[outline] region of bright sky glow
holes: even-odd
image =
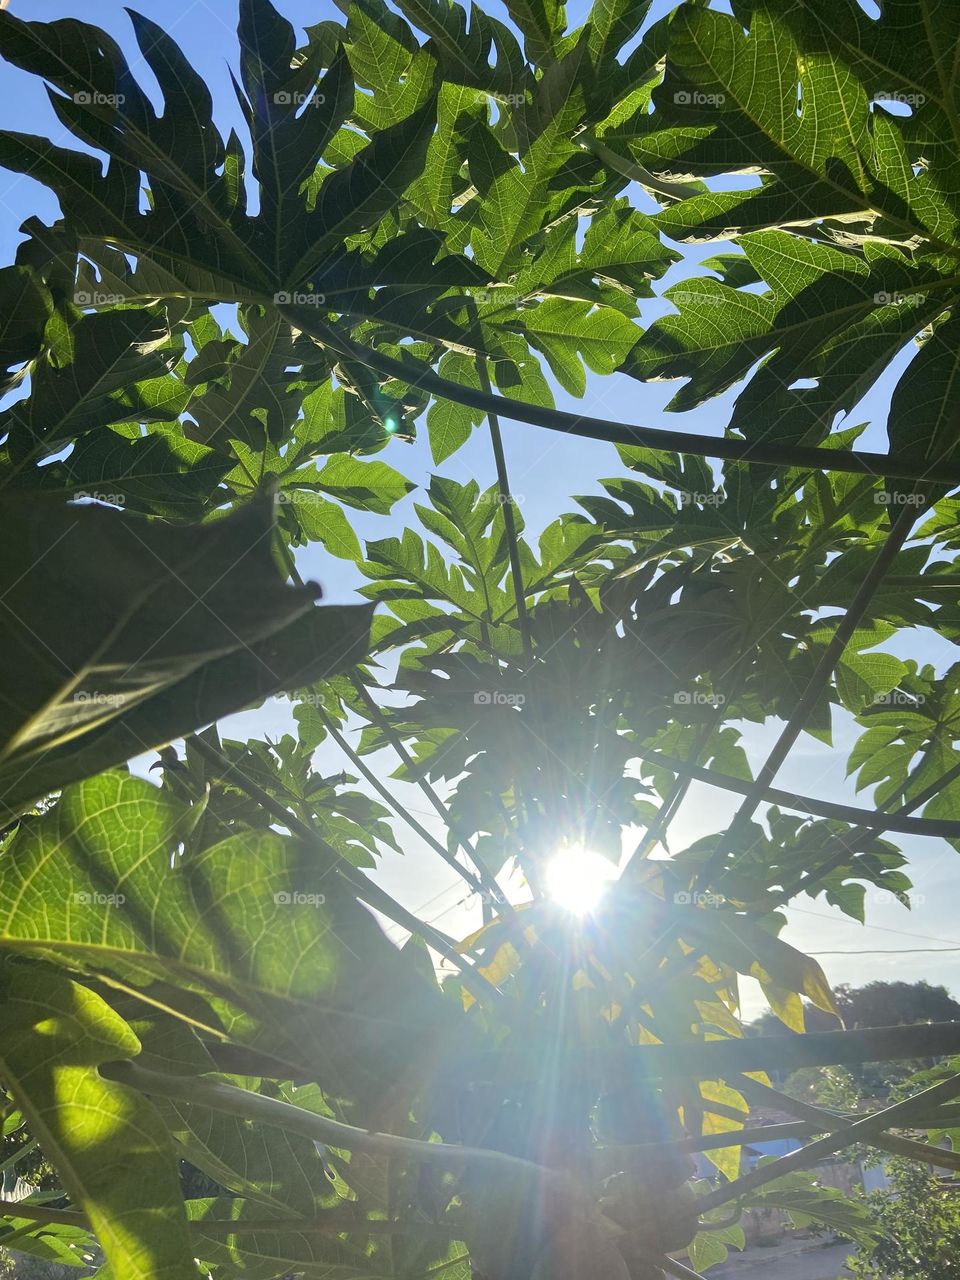
[[[562,848],[551,860],[546,869],[546,883],[550,897],[554,902],[575,914],[582,915],[591,911],[598,905],[607,883],[616,878],[618,869],[605,858],[578,845]]]

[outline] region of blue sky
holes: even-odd
[[[911,859],[918,900],[912,914],[897,904],[871,902],[866,929],[817,903],[792,910],[785,938],[807,951],[849,951],[960,946],[960,926],[954,925],[955,854],[945,843],[903,836],[903,846]],[[599,479],[622,470],[613,447],[510,422],[503,424],[509,472],[528,527],[533,534],[562,512],[575,509],[570,495],[597,491]],[[234,0],[140,0],[135,7],[171,32],[210,86],[221,127],[240,124],[227,68],[237,60]],[[641,424],[720,434],[727,419],[731,395],[681,417],[663,411],[677,384],[647,386],[616,375],[591,379],[585,400],[577,401],[555,388],[559,406]],[[385,887],[450,933],[465,933],[477,922],[478,906],[462,902],[466,886],[413,836],[403,859],[388,853],[379,874]],[[821,960],[831,981],[860,983],[876,978],[941,981],[960,993],[960,954],[926,954],[918,950],[910,954],[824,955]],[[856,799],[843,778],[843,759],[856,734],[851,720],[838,716],[833,751],[804,737],[777,778],[779,785],[834,799]],[[56,121],[40,81],[0,63],[0,127],[47,134],[64,145],[73,145]],[[0,266],[13,260],[21,222],[32,214],[52,221],[58,214],[55,198],[34,180],[0,171]],[[676,847],[719,827],[734,807],[720,791],[694,787],[675,830]],[[313,546],[298,557],[302,573],[322,583],[329,601],[350,601],[360,580],[354,567]],[[103,27],[124,46],[133,68],[149,92],[156,91],[152,76],[139,57],[122,4],[107,0],[85,0],[82,19]],[[908,351],[849,417],[847,424],[870,422],[860,446],[883,451],[888,398],[896,376],[911,356]],[[439,469],[444,476],[490,484],[495,478],[487,434],[482,430]],[[413,446],[394,440],[381,456],[422,486],[433,472],[425,431]],[[279,701],[231,720],[231,735],[276,734],[290,726],[289,704]],[[898,655],[945,666],[955,658],[953,646],[929,636],[907,635],[893,646]],[[19,16],[43,21],[77,16],[76,0],[11,0],[10,9]],[[315,0],[273,0],[283,13],[298,26],[342,16],[332,4]],[[377,539],[395,531],[409,516],[416,491],[388,517],[365,516],[358,523],[361,536]],[[749,729],[744,743],[756,766],[774,740],[778,725]],[[438,836],[440,824],[419,792],[402,788],[404,801]],[[691,262],[719,251],[716,245],[699,246],[657,286],[658,292],[690,271]],[[671,309],[666,302],[652,301],[642,309],[645,323]],[[320,764],[327,772],[342,767],[336,751],[323,752]],[[632,192],[640,208],[654,208],[643,192]],[[744,991],[748,1010],[760,1007],[754,993]],[[386,775],[394,763],[381,757],[375,763]],[[579,4],[568,9],[572,21],[584,7]]]

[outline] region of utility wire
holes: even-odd
[[[960,947],[944,947],[940,948],[913,948],[891,949],[853,950],[838,950],[816,951],[808,953],[813,956],[850,955],[859,956],[885,954],[914,954],[937,953],[951,953],[960,952]]]

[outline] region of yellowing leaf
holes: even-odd
[[[771,1009],[782,1022],[791,1030],[802,1034],[806,1030],[803,1004],[798,994],[764,981],[757,976]]]
[[[702,1131],[704,1136],[730,1133],[743,1128],[749,1108],[747,1102],[740,1093],[719,1081],[709,1081],[700,1083],[700,1092],[705,1101],[719,1103],[743,1112],[743,1119],[738,1121],[730,1117],[705,1110],[703,1114]],[[742,1147],[736,1146],[707,1150],[703,1153],[728,1180],[733,1181],[739,1176]]]

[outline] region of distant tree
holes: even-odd
[[[859,987],[839,983],[834,989],[835,1000],[844,1024],[847,1028],[907,1025],[921,1022],[960,1020],[960,1003],[953,999],[946,987],[922,980],[914,983],[875,981]],[[810,1032],[840,1030],[840,1024],[834,1016],[805,1003],[806,1028]],[[749,1033],[756,1035],[793,1034],[775,1015],[768,1011],[750,1024]]]
[[[946,987],[922,980],[914,983],[875,981],[858,988],[844,983],[834,988],[835,1001],[844,1024],[848,1029],[960,1020],[960,1003],[953,999]],[[848,1073],[857,1093],[869,1097],[885,1096],[893,1086],[926,1065],[922,1059],[905,1062],[855,1065]],[[834,1081],[817,1077],[803,1072],[794,1073],[785,1083],[806,1092],[797,1092],[792,1095],[816,1102],[812,1089],[825,1088],[829,1091]],[[841,1030],[841,1024],[834,1016],[805,1003],[806,1028],[808,1032]],[[766,1036],[795,1034],[772,1013],[766,1012],[748,1027],[748,1034]],[[825,1096],[820,1100],[822,1105],[843,1106],[838,1102],[830,1103]]]
[[[891,1188],[870,1193],[865,1199],[879,1235],[876,1243],[868,1247],[861,1245],[856,1256],[846,1264],[857,1280],[953,1280],[960,1275],[960,1197],[926,1169],[906,1161],[893,1160],[888,1164]]]
[[[950,1021],[960,1019],[960,1004],[952,998],[944,985],[935,986],[924,980],[915,983],[875,981],[859,988],[853,988],[846,984],[836,987],[835,993],[842,1018],[848,1027],[870,1027],[910,1024],[929,1021]]]
[[[784,1092],[794,1098],[815,1105],[841,1111],[854,1111],[858,1109],[861,1095],[856,1077],[848,1068],[841,1066],[799,1068],[789,1076],[784,1086]]]

